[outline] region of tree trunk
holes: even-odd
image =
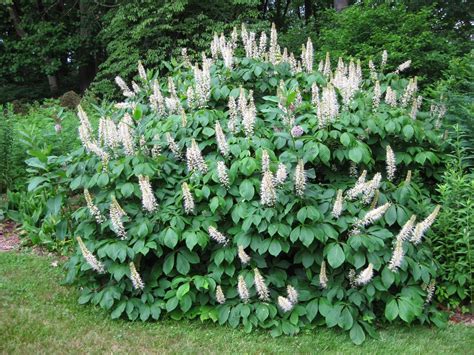
[[[312,1],[310,0],[305,0],[304,3],[304,10],[305,20],[307,24],[309,20],[313,14]]]
[[[349,3],[349,0],[334,0],[334,7],[337,12],[341,11],[347,7],[348,7]]]
[[[59,89],[58,80],[56,75],[47,75],[48,82],[51,94],[54,95],[56,95],[57,94]]]
[[[90,43],[89,43],[91,36],[91,13],[89,4],[89,0],[80,0],[79,4],[80,16],[80,33],[81,45],[78,52],[79,56],[79,85],[81,92],[84,92],[88,87],[92,81],[96,73],[95,57],[91,53]]]

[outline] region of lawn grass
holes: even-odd
[[[9,252],[0,254],[0,353],[19,353],[23,354],[38,353],[173,353],[276,353],[314,353],[318,352],[347,353],[442,353],[463,354],[474,353],[474,328],[461,325],[451,325],[443,330],[419,326],[408,327],[390,326],[379,331],[380,340],[369,339],[361,346],[352,345],[346,333],[323,328],[305,331],[297,336],[273,338],[266,332],[258,331],[249,335],[242,331],[198,321],[178,321],[143,322],[113,321],[106,312],[91,306],[81,306],[77,304],[77,291],[73,288],[61,286],[62,269],[50,267],[52,258]]]

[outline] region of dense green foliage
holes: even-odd
[[[474,174],[468,171],[464,162],[465,149],[462,145],[462,136],[459,131],[459,127],[455,126],[457,136],[453,145],[456,149],[455,154],[448,165],[439,188],[439,199],[443,207],[437,222],[434,226],[433,241],[433,253],[440,266],[440,283],[437,291],[437,295],[440,301],[452,308],[459,308],[465,311],[471,311],[474,303],[474,285],[472,279],[474,257],[473,248],[474,237],[473,233],[474,223],[474,202],[472,193],[474,186]]]
[[[60,107],[56,101],[47,101],[40,105],[33,105],[28,107],[26,112],[16,114],[11,104],[0,108],[0,154],[2,158],[0,162],[0,192],[4,194],[7,189],[13,190],[25,184],[28,177],[26,159],[30,157],[31,152],[42,151],[46,155],[61,155],[78,147],[77,132],[78,123],[75,114]]]
[[[392,64],[388,69],[395,69],[394,65],[410,58],[412,63],[409,73],[413,75],[417,75],[422,82],[431,83],[439,79],[444,69],[446,69],[452,57],[462,54],[462,50],[452,36],[440,36],[440,33],[434,30],[438,20],[431,9],[425,8],[415,12],[409,12],[403,6],[395,7],[386,5],[370,8],[361,5],[351,7],[341,13],[329,12],[327,21],[325,21],[318,37],[318,46],[323,54],[327,51],[336,56],[351,56],[367,60],[378,56],[383,49],[387,50],[392,56]]]
[[[134,94],[123,88],[129,98],[121,108],[103,107],[97,112],[104,118],[98,141],[94,138],[85,114],[80,110],[82,139],[86,148],[73,153],[67,172],[73,190],[87,189],[93,196],[87,205],[74,212],[75,236],[81,236],[86,244],[67,264],[69,282],[77,282],[83,289],[79,302],[95,304],[112,311],[112,317],[144,320],[166,316],[176,319],[199,317],[235,327],[242,324],[249,333],[255,326],[271,329],[273,335],[294,334],[310,322],[350,330],[351,339],[358,344],[364,341],[366,333],[373,334],[375,321],[433,322],[442,325],[442,317],[433,306],[425,305],[426,287],[437,275],[428,241],[402,243],[405,255],[399,269],[389,269],[395,237],[415,212],[421,220],[433,210],[425,183],[432,179],[443,156],[442,132],[435,131],[433,118],[421,109],[414,116],[411,106],[389,105],[382,99],[379,105],[374,104],[374,81],[351,77],[358,72],[355,64],[340,64],[333,74],[310,70],[302,73],[283,60],[274,64],[257,58],[235,57],[233,69],[226,67],[221,60],[213,61],[209,73],[210,87],[200,87],[206,75],[206,64],[200,72],[183,62],[170,69],[168,80],[141,70],[140,84],[134,86]],[[394,181],[372,182],[374,186],[354,200],[346,196],[356,179],[348,177],[351,165],[368,171],[368,178],[386,170],[386,147],[390,143],[397,156],[397,173]],[[389,86],[397,91],[400,103],[409,82],[393,73],[377,73],[383,93]],[[340,218],[333,210],[338,188],[346,192]],[[268,296],[256,291],[259,282],[253,280],[256,268],[264,275]],[[317,114],[316,105],[325,113],[329,105],[340,105],[339,114],[332,119]],[[285,296],[288,284],[297,289],[298,301],[289,293],[290,306],[282,304],[278,296]],[[232,126],[232,105],[226,106],[233,97],[238,101],[237,129]],[[385,206],[386,213],[380,213],[357,231],[357,223]],[[283,165],[290,175],[275,187],[276,172]],[[219,172],[218,162],[223,162],[228,168],[228,188]],[[219,124],[226,133],[227,150],[219,137]],[[160,85],[168,107],[163,106],[156,85]],[[333,85],[337,85],[336,103],[329,98]],[[115,128],[104,128],[117,125],[119,130],[119,141],[113,142]],[[269,201],[265,191],[274,188],[276,196]],[[355,84],[354,94],[348,96],[345,87]],[[416,173],[414,179],[404,178],[410,168]],[[186,113],[175,112],[175,104],[185,107]],[[322,99],[316,98],[314,83],[319,87]],[[226,302],[219,297],[218,286],[223,288]],[[207,91],[209,95],[200,105],[196,103]],[[251,259],[246,261],[239,248],[243,248]],[[194,89],[197,96],[191,101],[189,88]],[[412,93],[408,102],[417,102],[416,95]],[[145,190],[146,180],[151,184],[151,191]],[[186,151],[187,163],[179,159]],[[301,187],[302,175],[306,176],[305,186]],[[178,148],[169,145],[171,136]],[[248,125],[249,115],[256,120]],[[157,210],[151,201],[158,201]]]

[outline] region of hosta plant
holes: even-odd
[[[443,147],[442,133],[435,130],[439,115],[423,112],[422,98],[417,95],[416,79],[405,80],[399,76],[409,62],[402,64],[396,72],[383,74],[387,53],[365,73],[357,61],[332,63],[329,56],[319,66],[313,63],[313,47],[309,40],[302,49],[301,61],[278,47],[276,30],[258,35],[243,28],[228,38],[215,36],[209,55],[199,63],[191,64],[184,51],[182,61],[169,63],[169,77],[163,78],[139,64],[137,80],[129,86],[119,77],[115,78],[125,97],[124,102],[96,108],[101,118],[97,132],[90,124],[87,113],[79,107],[81,150],[75,152],[67,173],[73,179],[70,188],[85,194],[84,207],[75,211],[77,252],[67,264],[69,282],[76,281],[82,288],[80,303],[93,303],[111,311],[113,318],[125,317],[131,320],[199,318],[234,327],[241,325],[248,333],[255,328],[268,329],[273,336],[297,333],[303,326],[324,325],[346,329],[355,343],[361,343],[378,322],[432,322],[441,325],[443,318],[430,303],[437,270],[425,235],[440,208],[430,204],[429,191],[424,185],[436,177]]]

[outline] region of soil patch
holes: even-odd
[[[15,250],[19,249],[20,243],[20,239],[18,235],[16,226],[13,222],[9,221],[4,221],[0,223],[0,252]]]

